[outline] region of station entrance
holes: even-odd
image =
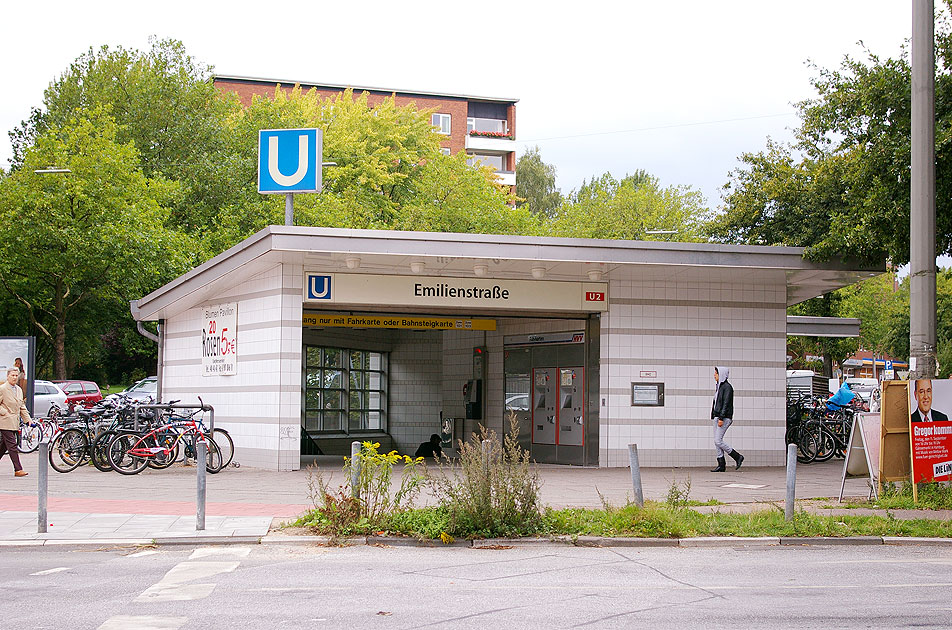
[[[458,440],[469,440],[481,425],[500,435],[509,430],[511,419],[517,422],[520,444],[540,463],[598,465],[598,314],[535,317],[490,315],[367,313],[308,310],[304,313],[302,331],[302,365],[301,454],[303,463],[311,454],[348,455],[353,440],[381,442],[380,450],[412,455],[419,444],[438,434],[448,455],[454,457]]]

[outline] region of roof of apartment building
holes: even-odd
[[[215,74],[213,80],[219,80],[246,83],[292,85],[299,85],[305,89],[314,88],[336,90],[344,90],[351,87],[355,92],[365,92],[388,94],[396,94],[408,96],[437,97],[486,102],[517,103],[519,99],[436,92],[418,90],[398,89],[309,81],[243,76],[237,75]]]

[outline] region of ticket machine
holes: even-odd
[[[584,441],[584,390],[583,367],[571,367],[569,368],[559,368],[559,398],[558,421],[559,425],[558,444],[570,446],[582,446]]]
[[[558,382],[556,368],[533,368],[532,373],[532,403],[531,407],[532,419],[532,443],[557,445]]]

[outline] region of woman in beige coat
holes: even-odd
[[[0,459],[8,450],[13,464],[16,477],[26,476],[28,473],[22,469],[17,446],[17,435],[20,429],[20,418],[28,423],[32,421],[24,402],[24,395],[17,383],[20,377],[20,370],[16,367],[7,368],[6,380],[0,387]]]

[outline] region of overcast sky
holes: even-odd
[[[0,41],[5,89],[0,104],[0,129],[7,132],[41,103],[43,89],[88,47],[105,44],[147,49],[149,35],[181,39],[189,52],[221,73],[315,82],[517,98],[517,138],[520,147],[539,144],[544,160],[558,167],[558,186],[567,194],[586,178],[609,171],[619,177],[641,168],[659,177],[664,185],[687,185],[703,192],[712,208],[720,205],[720,189],[741,152],[761,150],[767,137],[787,139],[796,120],[792,103],[812,96],[809,79],[817,73],[806,62],[834,68],[846,54],[863,56],[858,40],[880,56],[895,56],[911,33],[911,3],[892,0],[709,1],[467,2],[241,2],[62,2],[55,0],[41,3],[11,2],[4,9],[5,32]],[[0,163],[7,164],[11,147],[5,133],[0,144]]]

